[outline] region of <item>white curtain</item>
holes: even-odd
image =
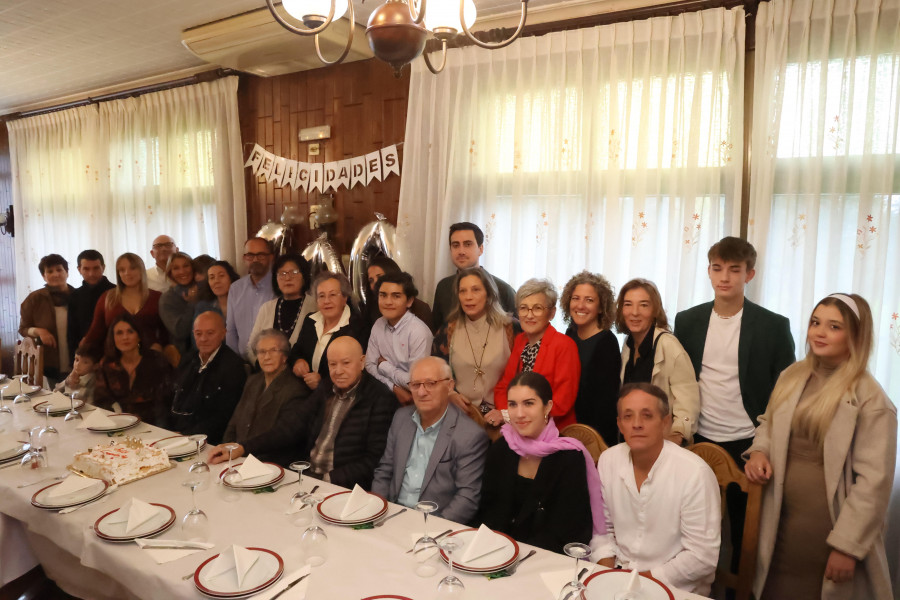
[[[142,256],[149,267],[152,238],[164,233],[173,236],[181,250],[193,255],[205,253],[235,262],[246,235],[246,211],[237,98],[237,76],[210,82],[9,122],[14,201],[16,213],[17,298],[45,285],[36,267],[42,255],[60,253],[70,262],[70,284],[80,285],[75,263],[79,251],[90,247],[102,252],[108,265],[107,275],[114,281],[114,258],[127,250]]]
[[[816,302],[831,292],[858,292],[871,304],[875,326],[875,350],[869,367],[895,403],[900,397],[900,139],[900,0],[775,0],[760,4],[757,18],[749,236],[762,257],[755,294],[762,304],[790,318],[801,356],[804,352],[806,323]],[[896,578],[900,558],[900,473],[897,474],[888,543]]]
[[[639,275],[657,282],[670,312],[713,297],[706,274],[706,250],[716,239],[738,232],[742,156],[744,13],[741,8],[711,10],[522,39],[503,50],[487,51],[473,47],[449,52],[446,71],[435,77],[417,60],[412,71],[398,223],[401,265],[412,273],[427,298],[438,280],[452,272],[447,239],[449,224],[463,220],[477,223],[486,233],[483,266],[516,287],[532,276],[548,276],[560,286],[582,268],[604,273],[616,287]]]

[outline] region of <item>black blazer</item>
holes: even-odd
[[[351,308],[349,323],[335,332],[330,339],[322,355],[318,371],[324,380],[330,380],[330,374],[327,359],[328,348],[335,339],[342,336],[349,336],[355,338],[360,344],[365,353],[368,340],[368,332],[366,326],[366,320],[358,312]],[[305,359],[312,367],[312,359],[318,339],[314,321],[311,315],[306,315],[296,342],[291,349],[287,365],[291,368],[298,359]]]
[[[363,370],[355,401],[338,430],[334,443],[333,468],[329,477],[331,482],[350,489],[356,484],[367,490],[371,487],[375,469],[386,447],[388,434],[398,402],[392,391]],[[333,393],[331,384],[323,381],[309,399],[314,406],[315,414],[307,434],[307,458],[313,449],[323,425],[327,398]]]
[[[587,362],[581,364],[581,379],[575,403],[576,422],[588,425],[599,432],[608,446],[615,445],[618,441],[619,432],[617,424],[617,403],[620,386],[621,352],[617,338],[610,329],[599,332],[594,351]],[[576,328],[571,325],[565,333],[578,343]]]
[[[534,479],[531,494],[520,500],[521,509],[517,512],[512,508],[518,504],[514,498],[515,482],[520,457],[510,449],[505,439],[501,437],[489,448],[483,479],[479,520],[490,528],[506,533],[519,541],[562,554],[564,545],[571,542],[589,543],[592,537],[593,524],[584,454],[575,450],[562,450],[543,458]]]
[[[741,324],[738,351],[739,381],[743,404],[754,425],[759,426],[758,417],[765,412],[771,393],[781,372],[795,362],[794,343],[788,319],[745,299]],[[678,313],[675,319],[675,334],[689,356],[699,379],[708,328],[714,302],[708,302]]]
[[[104,276],[95,286],[88,286],[85,282],[78,288],[74,289],[70,295],[68,305],[67,328],[67,339],[71,356],[74,361],[74,351],[90,327],[93,320],[96,303],[102,294],[115,286]]]
[[[178,369],[169,428],[186,435],[201,433],[208,435],[208,443],[213,444],[221,443],[225,429],[240,399],[247,377],[243,360],[223,342],[215,356],[202,373],[198,373],[200,362],[198,350],[193,350],[183,355]]]

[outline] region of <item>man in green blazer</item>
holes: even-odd
[[[752,443],[759,416],[765,412],[770,395],[781,372],[795,361],[794,346],[788,319],[751,302],[744,297],[744,287],[754,278],[757,253],[750,243],[737,237],[726,237],[712,246],[708,253],[709,264],[708,272],[715,295],[714,300],[680,312],[676,316],[674,333],[690,357],[699,382],[701,407],[696,442],[713,442],[725,448],[740,467],[744,463],[740,456]]]

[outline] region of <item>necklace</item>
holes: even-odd
[[[484,375],[485,372],[482,368],[483,361],[487,345],[488,345],[488,337],[490,333],[490,326],[487,327],[484,343],[482,347],[481,357],[479,359],[475,359],[475,351],[467,327],[467,321],[464,321],[464,328],[466,332],[467,338],[473,358],[473,361],[475,365],[475,370],[474,370],[476,379]]]
[[[299,300],[301,305],[298,305],[296,314],[291,328],[286,330],[283,326],[282,321],[282,316],[281,311],[285,300],[283,297],[278,299],[277,306],[275,324],[274,322],[275,328],[281,331],[290,337],[296,326],[301,312],[302,312],[302,296]]]

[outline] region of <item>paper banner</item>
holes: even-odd
[[[265,177],[267,181],[271,181],[272,176],[272,172],[274,168],[274,162],[275,156],[267,151],[264,151],[264,156],[260,168],[259,174]]]
[[[324,187],[323,191],[326,191],[337,188],[337,180],[339,163],[335,162],[327,162],[324,166]]]
[[[244,167],[252,167],[252,171],[254,175],[258,174],[260,166],[265,154],[265,149],[258,144],[255,144],[246,163],[245,163]]]
[[[286,173],[286,159],[282,157],[276,157],[274,163],[271,177],[269,180],[277,186],[281,187],[283,184],[284,177]]]
[[[316,190],[323,191],[324,166],[323,163],[314,163],[310,165],[310,175],[309,192]]]
[[[310,163],[298,162],[297,187],[305,192],[309,192],[310,176]]]
[[[382,180],[381,171],[381,155],[379,151],[375,151],[367,154],[365,158],[366,162],[366,177],[365,182],[367,186],[373,179]]]
[[[351,160],[343,160],[338,162],[338,174],[335,188],[342,186],[349,189],[350,187],[350,178]]]
[[[286,160],[286,173],[283,182],[283,186],[291,185],[294,190],[298,189],[299,183],[297,180],[298,170],[298,165],[297,161],[291,160]]]
[[[396,145],[393,145],[381,150],[382,165],[383,165],[382,175],[381,180],[386,179],[392,172],[400,176],[399,159],[398,150]]]
[[[359,183],[365,184],[365,164],[366,160],[365,157],[355,157],[350,159],[351,167],[351,182],[349,187],[353,188]]]

